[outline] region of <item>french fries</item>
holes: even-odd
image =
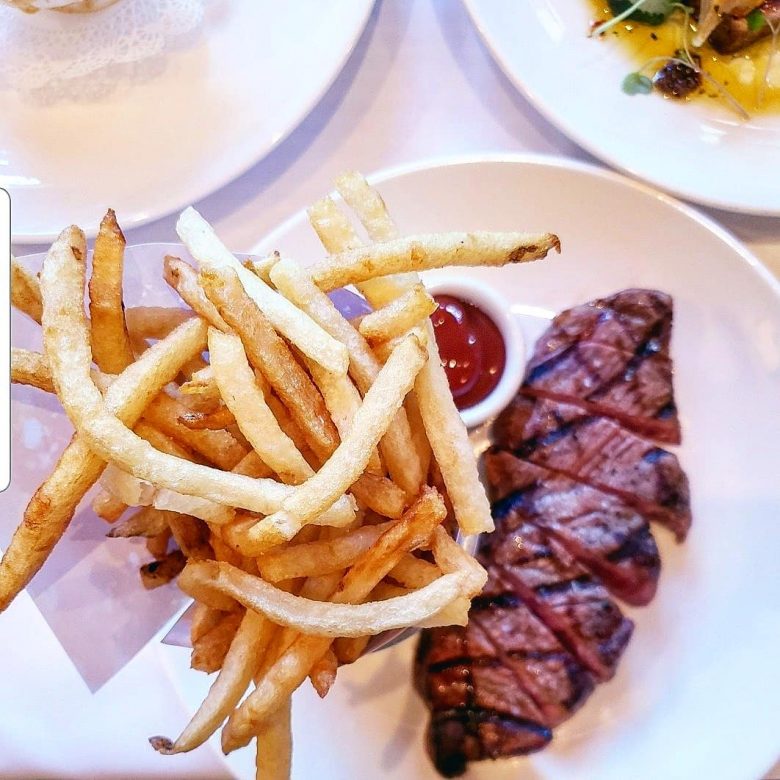
[[[101,222],[93,253],[92,274],[88,284],[92,350],[94,361],[101,370],[108,373],[118,373],[133,362],[135,358],[124,317],[122,293],[122,282],[124,255],[126,241],[118,224],[113,210],[109,209]]]
[[[463,533],[488,530],[491,516],[465,431],[451,397],[428,318],[436,306],[416,272],[445,265],[500,265],[539,258],[560,245],[553,234],[457,233],[400,238],[379,194],[355,173],[339,178],[337,188],[374,243],[362,244],[346,214],[328,197],[309,209],[310,220],[330,256],[307,268],[277,253],[241,265],[196,210],[186,209],[176,228],[199,268],[168,255],[162,273],[187,307],[126,307],[122,294],[123,236],[112,210],[101,223],[88,282],[86,242],[79,228],[66,228],[47,253],[39,279],[12,261],[12,304],[42,325],[44,353],[12,350],[12,381],[56,393],[76,432],[54,470],[35,493],[0,564],[0,612],[31,579],[64,532],[85,492],[101,481],[92,508],[112,525],[109,538],[143,538],[153,560],[141,567],[142,586],[153,589],[174,581],[197,602],[191,626],[192,668],[218,674],[204,702],[176,740],[153,736],[151,745],[164,755],[190,751],[222,727],[222,747],[227,753],[256,739],[258,778],[287,778],[291,769],[291,695],[308,677],[321,697],[335,682],[339,664],[356,662],[373,636],[396,629],[466,623],[470,601],[483,587],[487,575],[442,528],[450,505]],[[325,293],[355,283],[375,310],[352,325]],[[89,318],[84,307],[85,285],[89,291]]]

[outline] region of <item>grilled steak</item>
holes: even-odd
[[[552,737],[550,729],[570,715],[583,703],[594,687],[593,678],[514,592],[503,583],[497,567],[490,565],[488,582],[482,595],[473,602],[468,626],[438,628],[422,632],[416,656],[415,677],[417,688],[432,711],[426,742],[428,751],[438,770],[446,777],[463,773],[467,761],[526,754],[544,747]]]
[[[530,362],[523,389],[493,425],[493,445],[483,459],[497,530],[483,538],[478,557],[490,574],[484,592],[472,602],[468,625],[422,631],[415,664],[416,685],[432,711],[427,746],[438,771],[449,777],[464,772],[467,761],[529,753],[547,745],[552,728],[571,715],[589,695],[596,682],[610,680],[633,631],[633,623],[623,615],[606,588],[633,605],[645,604],[653,597],[660,572],[659,553],[647,520],[664,522],[682,539],[690,526],[688,482],[674,455],[641,437],[645,434],[667,442],[679,442],[680,432],[673,397],[670,346],[672,307],[669,296],[649,290],[629,290],[561,313],[540,340]]]
[[[680,540],[684,539],[691,522],[689,491],[687,478],[673,454],[624,429],[615,421],[589,414],[577,407],[548,400],[539,400],[535,402],[519,394],[499,417],[494,426],[494,439],[498,448],[510,450],[519,457],[616,496],[648,518],[667,525]]]
[[[523,389],[526,395],[552,399],[576,405],[590,413],[612,417],[631,430],[667,443],[680,443],[680,429],[673,397],[672,368],[669,349],[672,320],[671,298],[655,291],[629,290],[561,313],[539,340],[527,368]]]
[[[647,522],[635,511],[615,497],[517,458],[508,452],[492,449],[485,454],[486,476],[494,503],[494,514],[501,516],[511,512],[520,512],[554,538],[574,557],[602,579],[610,590],[628,603],[635,605],[647,604],[654,596],[660,571],[660,559],[657,547]]]

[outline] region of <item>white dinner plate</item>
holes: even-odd
[[[463,0],[491,52],[509,78],[547,118],[582,147],[609,164],[682,197],[717,208],[762,215],[780,216],[780,114],[756,115],[745,122],[719,101],[711,100],[680,103],[657,95],[628,97],[621,89],[622,79],[637,66],[628,53],[607,35],[602,41],[586,37],[595,14],[590,0]],[[604,215],[604,223],[610,223],[614,215]]]
[[[110,94],[93,99],[72,100],[67,97],[44,105],[11,91],[3,92],[0,116],[0,185],[11,192],[13,241],[21,243],[40,243],[52,239],[63,227],[74,222],[94,233],[107,203],[122,215],[125,229],[151,221],[205,197],[245,171],[281,142],[317,103],[343,67],[367,22],[374,0],[299,0],[289,3],[266,0],[208,0],[202,26],[193,41],[174,45],[147,77],[119,83]]]
[[[393,171],[374,179],[403,232],[461,229],[553,230],[562,238],[563,254],[529,265],[462,272],[493,287],[520,320],[529,348],[555,311],[631,286],[655,287],[675,296],[675,320],[672,347],[684,442],[677,452],[691,483],[694,523],[687,542],[679,546],[664,529],[655,529],[664,564],[657,595],[649,607],[625,609],[637,626],[614,680],[600,687],[573,718],[556,729],[551,747],[531,757],[475,765],[468,776],[484,780],[669,779],[755,780],[768,770],[780,751],[780,672],[776,660],[780,637],[780,579],[776,576],[780,504],[780,285],[741,244],[708,219],[654,190],[611,173],[567,161],[512,157],[453,161]],[[220,776],[253,777],[252,751],[238,751],[221,764],[217,738],[194,754],[169,758],[153,755],[143,736],[177,733],[205,695],[211,680],[189,669],[188,651],[159,643],[176,611],[174,588],[138,596],[135,567],[144,554],[100,540],[106,527],[87,511],[80,513],[43,574],[0,621],[0,641],[11,650],[0,714],[0,770],[37,776]],[[437,778],[422,746],[428,714],[411,685],[412,640],[343,668],[333,689],[323,702],[305,684],[294,700],[294,779],[310,780]],[[14,483],[0,499],[0,546],[19,516],[24,502],[64,443],[67,429],[62,413],[36,391],[14,388]],[[170,304],[174,295],[156,281],[165,247],[150,245],[128,251],[129,304]],[[301,213],[260,243],[257,252],[276,248],[307,262],[322,256],[321,248]],[[35,328],[18,315],[14,320],[14,343],[34,347]],[[150,639],[138,654],[123,645],[139,632]],[[25,703],[25,720],[18,721],[14,698]],[[33,739],[48,731],[46,743]]]

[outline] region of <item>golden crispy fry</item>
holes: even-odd
[[[178,418],[187,411],[180,402],[163,392],[159,394],[152,404],[145,410],[144,419],[166,435],[193,450],[218,467],[227,470],[231,469],[246,455],[246,451],[231,434],[224,430],[193,430],[179,423]]]
[[[360,393],[349,376],[332,374],[312,361],[306,360],[304,356],[308,370],[317,387],[322,395],[328,411],[342,439],[347,435],[352,425],[353,418],[362,401]],[[383,476],[384,472],[378,450],[374,450],[366,468],[367,473]]]
[[[0,562],[0,612],[4,609],[40,568],[68,525],[80,500],[102,473],[104,461],[92,451],[80,437],[75,437],[61,457],[52,473],[38,489],[25,510],[24,519],[16,531]],[[128,369],[113,383],[106,396],[105,408],[119,415],[123,423],[134,424],[152,397],[175,376],[182,361],[204,348],[206,331],[204,324],[195,321],[183,325],[149,351],[144,359]],[[72,228],[63,232],[50,251],[66,264],[77,256],[83,260],[86,250],[83,234]],[[76,269],[78,306],[83,306],[83,265]],[[80,333],[88,340],[88,332],[84,322]],[[91,359],[87,357],[87,380],[92,384],[89,374]],[[59,285],[56,272],[51,285]],[[102,405],[99,391],[92,385]]]
[[[257,736],[256,773],[256,780],[289,780],[291,772],[292,752],[291,709],[291,697],[283,701],[263,724]]]
[[[217,625],[193,643],[193,647],[191,655],[191,668],[208,673],[218,671],[222,666],[243,618],[243,613],[233,612],[225,615]]]
[[[38,278],[23,266],[12,255],[11,260],[11,288],[10,293],[11,305],[26,314],[37,323],[41,323],[42,309],[42,302]]]
[[[332,650],[328,650],[325,655],[316,662],[309,673],[310,680],[317,693],[320,698],[325,698],[330,689],[335,682],[338,669],[338,660],[335,654]]]
[[[433,531],[446,517],[446,507],[435,489],[424,488],[419,499],[409,508],[402,519],[391,527],[359,560],[342,581],[332,600],[338,603],[355,603],[363,600],[404,555],[427,541]],[[246,744],[266,717],[303,682],[312,666],[326,653],[330,646],[330,638],[300,635],[278,660],[257,682],[256,688],[230,717],[222,733],[222,748],[227,753]]]
[[[309,220],[318,237],[326,250],[331,255],[357,248],[362,243],[345,215],[330,197],[325,197],[312,204],[307,210]]]
[[[326,291],[370,280],[377,276],[412,273],[449,266],[489,266],[498,267],[508,264],[543,259],[551,249],[560,250],[559,238],[553,234],[473,232],[419,235],[401,238],[348,250],[312,266],[311,275],[317,286]]]
[[[270,321],[274,329],[299,348],[306,355],[334,373],[347,373],[348,356],[344,345],[331,337],[310,318],[269,287],[257,276],[242,266],[220,241],[209,224],[192,208],[188,208],[180,216],[176,226],[178,234],[200,266],[200,270],[232,270],[238,277],[240,284],[248,296]]]
[[[153,507],[143,507],[123,521],[111,528],[107,535],[110,538],[118,538],[141,537],[151,538],[160,535],[169,527],[169,514]]]
[[[467,590],[468,579],[465,573],[445,574],[427,586],[401,597],[384,601],[380,607],[374,601],[363,604],[320,602],[289,594],[229,564],[213,561],[188,562],[179,579],[179,585],[183,591],[194,597],[207,589],[234,599],[247,608],[263,613],[275,623],[286,626],[306,634],[333,637],[373,634],[417,624],[432,617]]]
[[[407,504],[406,494],[390,480],[366,471],[357,481],[353,483],[350,489],[352,493],[361,503],[381,516],[397,519],[401,516]]]
[[[309,446],[320,459],[326,460],[338,444],[338,435],[321,396],[303,368],[298,364],[289,348],[275,332],[270,322],[244,292],[236,275],[230,270],[201,273],[201,281],[209,297],[229,324],[240,337],[250,362],[261,371],[284,404],[303,433]]]
[[[273,285],[270,275],[271,270],[280,257],[279,253],[275,251],[262,258],[255,258],[244,261],[243,265],[270,286],[274,286]]]
[[[198,283],[198,274],[191,266],[179,258],[167,254],[164,261],[164,271],[163,275],[166,281],[197,314],[205,319],[212,326],[227,333],[230,329],[219,314],[216,308],[207,297]]]
[[[190,625],[190,637],[192,645],[217,625],[227,613],[212,609],[206,605],[199,602],[195,602]]]
[[[381,601],[402,596],[408,594],[410,590],[394,584],[385,582],[380,582],[372,591],[369,598],[373,601]]]
[[[125,320],[131,340],[150,339],[158,340],[164,338],[172,331],[185,321],[196,316],[192,311],[186,309],[173,307],[152,307],[140,306],[125,308]]]
[[[394,352],[364,397],[363,404],[355,415],[350,433],[318,472],[295,490],[292,496],[284,501],[282,510],[264,519],[249,531],[249,535],[261,549],[291,538],[302,526],[311,521],[330,507],[364,471],[372,451],[386,431],[425,361],[425,352],[416,338],[410,335]]]
[[[236,423],[235,417],[227,407],[223,406],[209,413],[193,411],[185,411],[179,416],[178,421],[184,426],[193,430],[220,430]]]
[[[493,523],[484,489],[479,480],[476,464],[466,431],[452,397],[447,378],[441,365],[440,356],[431,324],[427,322],[426,327],[429,357],[415,384],[415,393],[429,442],[445,483],[458,524],[464,533],[471,534],[493,530]],[[388,240],[395,232],[395,227],[387,214],[381,199],[360,174],[350,174],[339,178],[337,188],[348,205],[355,210],[373,240]],[[420,279],[415,275],[395,278],[391,276],[372,280],[361,285],[360,289],[372,306],[379,307],[402,294]],[[546,233],[547,238],[533,247],[537,250],[561,249],[557,237]],[[524,238],[504,239],[503,243]]]
[[[216,526],[226,525],[235,519],[236,513],[233,508],[200,497],[181,494],[164,488],[159,488],[154,493],[151,499],[151,504],[156,508],[182,514],[191,515]]]
[[[423,481],[427,481],[429,474],[432,457],[432,452],[430,444],[427,437],[419,406],[419,402],[416,392],[412,391],[406,398],[404,404],[409,425],[414,448],[421,466],[423,477]]]
[[[177,577],[184,567],[185,563],[185,559],[180,550],[175,550],[161,559],[153,561],[141,567],[140,572],[141,579],[143,586],[147,589],[153,589],[169,583]]]
[[[272,277],[278,289],[292,301],[303,308],[332,335],[347,345],[350,358],[350,373],[361,393],[365,394],[376,379],[381,367],[366,341],[341,314],[329,298],[316,287],[307,272],[291,261],[284,259],[275,265],[272,271]],[[408,422],[404,411],[400,409],[380,444],[380,449],[391,478],[397,484],[411,496],[415,495],[421,486],[423,477],[421,465],[415,456]]]
[[[219,675],[212,685],[206,698],[175,743],[163,737],[153,737],[150,741],[157,751],[166,754],[190,751],[206,741],[229,715],[249,687],[256,671],[263,651],[269,641],[274,625],[263,616],[251,610],[247,610],[224,659]],[[195,615],[203,615],[197,622],[193,619],[193,645],[225,615],[198,603]]]
[[[412,555],[407,555],[389,572],[388,578],[407,588],[421,588],[435,580],[441,573],[438,567],[434,564]]]
[[[197,518],[174,512],[168,512],[168,522],[173,538],[180,549],[189,560],[201,560],[213,558],[213,552],[208,541],[209,535],[209,529],[205,522]]]
[[[283,432],[256,383],[254,373],[250,367],[240,339],[232,334],[225,334],[212,328],[209,332],[209,347],[214,375],[223,398],[228,408],[234,416],[241,431],[264,462],[276,472],[282,481],[288,484],[299,484],[312,475],[313,471],[290,438]]]
[[[171,540],[171,529],[166,526],[157,536],[151,536],[146,539],[146,548],[150,555],[154,556],[154,560],[161,561],[168,555],[168,544]],[[174,572],[172,576],[177,577],[181,569],[177,567],[175,560],[172,560],[163,570],[160,576],[165,576],[169,571]],[[149,573],[154,574],[156,570],[154,567]],[[140,573],[143,578],[143,566]]]
[[[42,354],[11,347],[11,382],[36,387],[47,392],[55,392],[48,363]]]
[[[359,323],[359,332],[371,343],[386,341],[403,335],[433,313],[437,309],[437,304],[427,292],[422,284],[416,284],[400,296],[383,307],[364,316]]]
[[[102,491],[92,500],[92,511],[99,517],[107,522],[112,523],[116,522],[129,506],[106,491]]]
[[[384,523],[373,526],[365,526],[349,531],[342,536],[332,539],[323,539],[293,546],[284,546],[272,549],[257,559],[260,574],[266,580],[273,582],[302,577],[313,577],[340,571],[353,564],[360,555],[366,552],[389,527],[391,523]]]
[[[340,665],[352,664],[362,656],[370,640],[369,636],[353,638],[337,638],[333,644],[333,649]]]
[[[89,303],[92,351],[95,362],[102,371],[115,374],[120,372],[134,361],[134,355],[125,322],[123,300],[123,273],[124,253],[126,241],[118,224],[113,210],[109,209],[101,222],[94,246],[91,277],[89,281]]]

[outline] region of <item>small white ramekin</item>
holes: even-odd
[[[426,288],[431,295],[450,295],[463,301],[472,304],[484,312],[496,325],[501,333],[504,341],[506,358],[504,371],[499,382],[492,392],[479,403],[460,412],[461,417],[468,428],[474,428],[494,417],[508,405],[516,393],[522,381],[525,365],[525,342],[517,319],[512,315],[509,302],[488,285],[474,278],[462,276],[437,276],[424,279]]]

